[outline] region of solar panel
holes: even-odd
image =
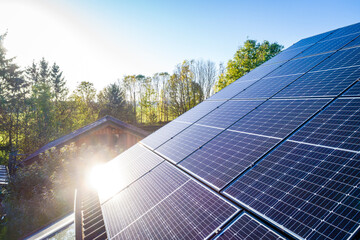
[[[277,137],[285,137],[298,127],[302,123],[323,107],[330,99],[297,99],[293,100],[289,99],[290,100],[271,100],[267,101],[249,114],[230,127],[231,130],[268,136]]]
[[[289,48],[281,52],[269,60],[264,63],[264,65],[272,64],[275,63],[284,62],[293,58],[305,50],[312,46],[313,45],[306,45],[301,47],[293,48],[289,49]]]
[[[190,123],[180,122],[176,121],[172,121],[166,125],[144,139],[140,142],[153,149],[154,149],[156,148],[183,130],[190,126]]]
[[[104,213],[104,219],[109,235],[109,239],[203,239],[214,232],[226,222],[230,218],[239,211],[236,207],[224,200],[219,196],[211,192],[191,179],[187,177],[168,163],[163,163],[148,174],[134,183],[129,187],[102,205],[102,209]]]
[[[106,181],[111,182],[111,191],[105,186],[99,189],[98,191],[100,202],[104,202],[111,197],[148,172],[163,161],[163,159],[149,150],[139,144],[136,144],[127,151],[121,154],[110,162],[103,170],[107,173],[105,176],[99,176],[103,178],[105,177],[108,179],[99,179],[99,181],[106,183]]]
[[[298,74],[296,75],[282,76],[278,77],[264,78],[254,84],[245,90],[234,97],[233,99],[238,99],[265,98],[269,98],[298,78],[302,75]]]
[[[287,62],[282,66],[274,71],[268,75],[267,76],[267,77],[271,77],[289,75],[295,74],[304,73],[310,70],[319,63],[325,59],[330,55],[330,53],[326,53],[324,54],[295,59],[291,61]]]
[[[191,123],[196,121],[210,112],[216,108],[220,105],[224,103],[224,101],[206,101],[202,104],[199,104],[194,107],[183,114],[176,119],[178,121],[186,122],[190,122]]]
[[[284,63],[276,63],[268,65],[263,64],[256,68],[252,70],[248,73],[235,82],[237,83],[241,81],[256,80],[261,79],[261,78],[266,76],[274,70],[281,66]]]
[[[340,98],[335,101],[309,122],[294,135],[290,139],[297,141],[320,145],[351,150],[356,151],[360,151],[360,126],[359,122],[360,116],[360,98]]]
[[[181,167],[206,182],[217,190],[220,190],[257,161],[259,157],[263,155],[277,144],[281,139],[267,137],[235,132],[228,130],[222,133],[185,159],[180,164]]]
[[[237,80],[237,82],[234,82],[231,87],[226,87],[209,98],[206,100],[216,100],[223,99],[225,100],[230,99],[248,87],[257,81],[258,80],[248,81],[241,81]]]
[[[284,238],[278,231],[282,231],[285,237],[297,239],[356,239],[360,234],[360,84],[360,43],[359,37],[360,23],[301,40],[271,60],[250,72],[207,100],[142,141],[143,146],[136,146],[116,159],[109,165],[123,180],[110,181],[106,186],[114,186],[115,192],[103,201],[101,206],[109,239],[279,239]],[[131,169],[123,173],[124,168]]]
[[[310,72],[304,75],[291,84],[280,92],[276,94],[275,98],[314,97],[324,96],[327,97],[334,97],[338,95],[358,79],[360,78],[360,66],[356,67],[353,67],[341,69],[329,70],[324,71]]]
[[[359,81],[360,79],[358,79],[358,82],[354,85],[347,91],[342,95],[344,96],[360,96],[360,83]]]
[[[337,38],[326,39],[320,42],[319,42],[306,50],[302,53],[297,56],[298,57],[303,57],[316,54],[328,52],[337,50],[342,47],[346,45],[358,36],[358,33],[354,33],[356,34],[351,34],[346,36],[342,36]]]
[[[222,131],[222,129],[216,128],[197,125],[193,125],[188,128],[167,142],[156,149],[156,152],[164,156],[171,161],[176,163],[180,161],[214,137]]]
[[[355,47],[360,45],[360,36],[358,37],[347,45],[346,44],[345,48]]]
[[[209,126],[217,127],[222,128],[226,128],[248,113],[262,103],[264,101],[229,101],[210,113],[197,122],[197,124],[201,124]]]
[[[247,213],[243,213],[240,217],[221,233],[215,240],[231,240],[240,239],[273,240],[285,239],[268,227],[251,216]]]
[[[341,28],[338,29],[333,32],[334,33],[330,35],[326,38],[334,38],[347,35],[349,34],[358,33],[360,32],[360,23],[356,23],[356,24],[351,25]]]
[[[334,32],[335,31],[331,31],[327,32],[310,37],[303,39],[294,44],[287,49],[291,49],[301,47],[303,46],[317,43],[317,42],[322,40]]]
[[[336,69],[346,67],[359,66],[360,64],[360,47],[356,47],[358,48],[352,48],[341,50],[337,52],[320,64],[313,69],[312,71],[326,70],[331,69]]]
[[[359,154],[295,142],[287,141],[264,159],[252,169],[242,176],[225,191],[229,196],[256,211],[268,219],[287,229],[292,235],[312,239],[342,239],[347,238],[355,232],[360,220],[358,206],[360,198],[356,195],[360,181]]]

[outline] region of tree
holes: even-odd
[[[132,107],[132,111],[136,121],[136,104],[137,106],[136,95],[137,91],[136,90],[136,76],[134,75],[126,75],[122,80],[122,84],[124,89],[126,89],[125,94],[125,98],[131,103]]]
[[[66,97],[68,93],[68,89],[66,86],[66,82],[63,76],[62,77],[63,72],[61,70],[60,72],[60,67],[55,63],[54,63],[51,68],[50,75],[51,84],[55,102],[57,102],[60,100],[65,100]]]
[[[24,108],[26,95],[28,91],[28,84],[22,76],[22,73],[17,65],[13,62],[15,58],[6,58],[6,50],[3,44],[6,34],[0,35],[0,113],[1,111],[0,120],[0,139],[2,140],[1,147],[5,154],[0,154],[6,158],[9,153],[9,159],[8,164],[10,173],[13,173],[16,153],[19,147],[20,132],[22,124],[20,115]]]
[[[98,102],[100,110],[99,114],[99,118],[106,115],[110,115],[115,117],[124,121],[134,121],[134,117],[136,117],[132,114],[131,107],[127,103],[124,96],[124,91],[119,83],[114,83],[109,85],[99,92],[98,97]]]
[[[96,90],[93,84],[89,82],[83,81],[76,88],[71,96],[71,99],[75,106],[74,107],[76,111],[72,117],[73,117],[75,125],[73,126],[75,129],[85,125],[92,122],[96,120],[98,116],[98,110],[96,102]]]
[[[213,87],[215,82],[217,78],[217,70],[214,62],[213,62],[209,60],[206,61],[202,60],[198,60],[196,61],[191,61],[191,71],[193,72],[194,76],[194,82],[198,83],[202,90],[203,95],[201,97],[201,101],[205,100],[206,99],[212,95]]]
[[[276,43],[271,43],[265,40],[263,43],[259,43],[255,40],[247,40],[242,47],[239,48],[236,52],[233,59],[228,61],[225,73],[221,74],[218,81],[215,86],[215,92],[219,91],[223,88],[240,78],[253,69],[260,65],[274,56],[280,52],[283,48],[283,46]]]
[[[194,75],[190,68],[192,63],[188,61],[184,61],[181,65],[178,65],[173,75],[171,75],[167,85],[167,90],[169,95],[169,99],[170,111],[174,118],[184,113],[202,101],[202,97],[203,95],[202,90],[198,83],[194,82]]]
[[[42,58],[39,63],[39,79],[41,83],[49,83],[50,81],[49,76],[50,78],[50,74],[49,63],[43,58]]]

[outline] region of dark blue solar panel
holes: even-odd
[[[222,99],[226,100],[231,98],[233,97],[257,81],[258,80],[250,81],[242,81],[236,80],[238,81],[234,83],[229,86],[226,87],[220,91],[209,98],[206,100],[217,100]]]
[[[306,45],[315,44],[317,42],[322,40],[331,34],[334,31],[331,31],[327,32],[320,34],[307,38],[301,40],[294,44],[290,47],[287,49],[291,49],[301,47]]]
[[[99,197],[101,202],[105,201],[142,176],[148,172],[163,161],[163,159],[151,151],[147,149],[139,144],[137,144],[132,147],[112,160],[112,161],[105,165],[106,166],[104,170],[108,173],[106,176],[99,176],[99,178],[103,178],[108,178],[112,186],[110,192],[107,186],[98,190]],[[106,180],[104,179],[100,180],[102,181]]]
[[[333,32],[334,33],[330,35],[325,39],[334,38],[335,38],[351,34],[355,33],[360,32],[360,23],[356,23],[356,24],[351,25],[341,28],[338,29]]]
[[[332,51],[338,50],[340,48],[344,46],[354,39],[359,35],[357,34],[353,34],[349,35],[337,38],[333,38],[328,40],[326,40],[319,42],[303,52],[296,57],[303,57],[316,54]]]
[[[282,138],[288,135],[302,123],[323,107],[330,99],[315,99],[301,100],[270,100],[261,105],[256,109],[229,128],[238,131]]]
[[[293,136],[290,139],[303,142],[321,145],[358,151],[360,150],[360,98],[355,98],[353,99],[338,99],[321,112],[303,127]]]
[[[209,126],[217,127],[222,128],[226,128],[242,117],[264,101],[234,101],[232,100],[227,102],[197,122],[197,124],[201,124]]]
[[[223,103],[225,102],[223,101],[205,101],[197,105],[180,116],[176,119],[178,121],[189,122],[191,123],[196,121],[210,112]]]
[[[358,82],[353,86],[349,89],[349,90],[345,92],[343,96],[360,96],[360,82]]]
[[[278,139],[229,131],[227,130],[216,137],[201,148],[185,159],[180,164],[181,167],[209,183],[217,189],[221,189],[254,163],[260,157],[276,145],[281,140]]]
[[[202,126],[198,125],[193,125],[188,128],[167,142],[156,149],[156,151],[170,160],[176,163],[180,161],[214,137],[222,131],[222,129],[215,128]]]
[[[320,238],[327,239],[344,239],[349,237],[359,225],[360,217],[360,210],[358,206],[360,198],[357,192],[360,181],[360,155],[355,153],[287,141],[271,153],[252,169],[242,176],[224,192],[237,201],[250,207],[287,229],[303,238],[316,239]]]
[[[173,167],[168,163],[164,162],[143,177],[138,180],[130,186],[122,191],[106,202],[102,204],[102,209],[105,222],[108,227],[108,236],[111,238],[127,227],[127,226],[135,221],[152,208],[164,198],[168,196],[189,181],[191,179]]]
[[[260,80],[245,90],[234,97],[233,99],[241,99],[262,98],[269,98],[296,79],[302,75],[300,74],[296,74],[298,75],[293,75],[277,77],[268,78],[264,78]]]
[[[301,77],[277,94],[274,96],[279,98],[300,97],[333,96],[337,96],[354,82],[360,78],[360,65],[359,67],[355,67],[340,69],[314,72],[310,72],[306,74]]]
[[[164,163],[101,206],[104,213],[104,220],[107,227],[109,239],[203,239],[214,232],[239,210],[221,198],[193,181],[169,164]]]
[[[340,68],[344,67],[359,66],[360,64],[360,47],[356,47],[358,48],[353,48],[341,50],[337,52],[320,64],[313,69],[312,71],[324,70]]]
[[[269,60],[264,63],[265,65],[282,62],[289,60],[293,58],[311,46],[312,45],[306,45],[301,47],[295,48],[287,49],[278,54]]]
[[[277,68],[281,66],[282,63],[275,63],[273,64],[267,65],[265,64],[261,65],[258,67],[252,70],[244,76],[242,77],[238,80],[236,82],[251,80],[256,80],[266,76],[270,73]]]
[[[246,213],[244,213],[234,222],[227,228],[215,239],[220,240],[235,240],[239,239],[239,240],[243,239],[266,240],[278,240],[285,239],[268,227]]]
[[[150,135],[141,141],[144,144],[153,149],[157,148],[159,146],[186,128],[191,125],[188,123],[179,122],[175,121],[172,121],[166,125]]]
[[[347,48],[358,46],[360,45],[360,36],[358,37],[353,41],[344,47]]]
[[[267,77],[271,77],[287,75],[295,74],[304,73],[310,70],[319,63],[325,59],[331,54],[327,53],[325,54],[311,56],[303,58],[295,59],[285,63],[285,64],[268,75]]]

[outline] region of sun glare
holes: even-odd
[[[88,175],[88,185],[92,188],[96,189],[98,191],[100,199],[106,199],[110,197],[116,193],[118,191],[118,186],[122,184],[123,180],[121,175],[116,169],[111,166],[113,165],[106,164],[102,164],[100,165],[95,165],[90,171]],[[113,187],[113,186],[117,186],[117,187]]]

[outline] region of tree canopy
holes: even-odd
[[[219,91],[255,68],[268,60],[279,53],[284,47],[275,42],[271,43],[268,41],[264,41],[260,43],[255,40],[246,40],[244,45],[239,48],[234,55],[233,59],[229,60],[226,67],[226,71],[224,73],[220,74],[219,79],[215,86],[215,92]]]

